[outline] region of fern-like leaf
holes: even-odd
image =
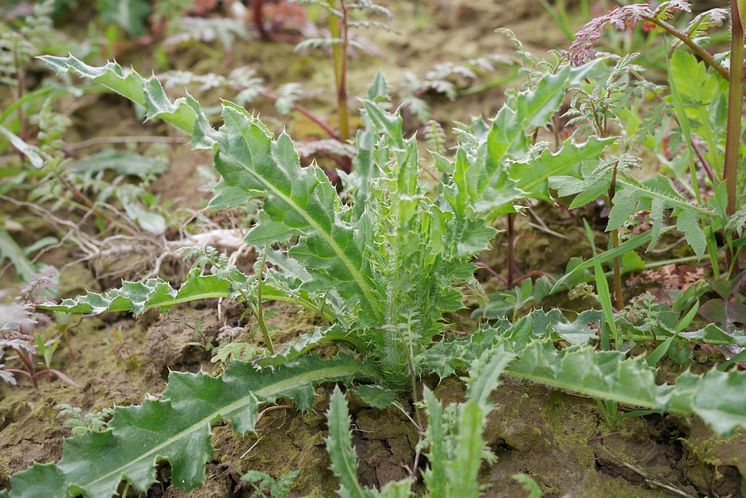
[[[677,219],[676,228],[683,233],[687,241],[697,256],[703,256],[706,250],[706,239],[701,225],[703,218],[712,218],[718,216],[713,210],[698,206],[687,199],[676,190],[670,179],[661,176],[651,180],[640,182],[628,177],[620,177],[617,182],[618,190],[613,200],[613,206],[610,212],[607,232],[622,227],[635,212],[642,210],[649,210],[652,227],[652,238],[649,249],[655,245],[665,224],[665,212],[670,210],[672,216]]]

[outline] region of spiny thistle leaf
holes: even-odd
[[[544,75],[534,89],[520,93],[511,101],[501,108],[493,122],[491,131],[494,135],[489,151],[491,162],[495,165],[505,158],[507,152],[528,151],[528,138],[525,131],[546,126],[559,109],[565,95],[566,90],[583,79],[596,68],[599,61],[595,61],[577,68],[565,67],[555,74]]]
[[[721,372],[715,368],[701,376],[687,372],[678,377],[676,384],[657,385],[656,380],[656,369],[648,365],[643,357],[627,358],[624,353],[613,351],[597,351],[587,346],[574,346],[558,351],[549,338],[536,339],[531,315],[514,324],[478,330],[469,338],[446,341],[435,348],[449,351],[450,368],[457,369],[472,365],[484,351],[502,344],[507,352],[519,355],[503,372],[509,376],[528,380],[544,385],[597,398],[652,410],[685,414],[697,414],[715,431],[723,435],[732,434],[736,429],[746,427],[746,401],[741,394],[746,386],[746,372],[738,371]]]
[[[378,493],[361,485],[357,478],[357,453],[352,445],[350,427],[350,419],[346,401],[344,395],[337,386],[332,394],[327,415],[329,433],[326,443],[327,450],[331,459],[333,473],[340,479],[340,487],[337,492],[341,498],[375,498]]]
[[[223,126],[218,130],[212,129],[195,99],[188,97],[171,102],[157,78],[144,79],[134,71],[125,75],[119,65],[111,62],[99,68],[89,66],[72,56],[66,57],[43,56],[42,60],[60,72],[70,71],[96,82],[145,107],[147,119],[160,118],[192,136],[194,146],[213,149],[215,165],[227,186],[245,192],[246,198],[265,197],[259,223],[247,235],[247,242],[261,244],[286,241],[299,235],[298,243],[290,249],[291,255],[304,264],[317,280],[316,284],[346,295],[350,304],[359,304],[363,310],[362,318],[375,319],[383,316],[379,296],[380,292],[363,257],[352,226],[341,219],[342,204],[335,190],[322,170],[315,166],[302,168],[290,138],[284,132],[276,141],[261,122],[242,107],[229,102],[223,102]]]
[[[58,72],[63,73],[71,72],[79,76],[93,81],[145,108],[146,120],[159,118],[188,134],[192,133],[197,116],[199,106],[191,97],[181,98],[171,102],[161,85],[155,77],[144,79],[133,69],[126,73],[117,62],[109,62],[105,65],[100,67],[89,66],[70,54],[68,57],[46,56],[40,56],[39,59]]]
[[[552,177],[568,175],[579,177],[581,173],[580,168],[583,161],[598,161],[606,146],[612,139],[598,139],[594,137],[582,144],[575,144],[570,138],[566,141],[560,150],[555,153],[546,150],[536,159],[516,164],[511,167],[509,175],[516,181],[517,188],[527,192],[531,197],[551,202],[551,198],[549,194],[549,181]]]
[[[95,497],[110,497],[115,495],[121,481],[126,480],[136,491],[145,492],[156,480],[156,464],[165,460],[170,463],[173,485],[183,490],[193,489],[204,481],[205,465],[212,457],[213,450],[210,441],[211,424],[223,420],[229,421],[236,432],[243,433],[253,431],[260,403],[270,403],[281,397],[287,397],[298,403],[308,405],[305,396],[312,386],[324,382],[338,380],[348,381],[354,377],[376,377],[371,368],[352,358],[343,357],[327,360],[309,356],[268,373],[248,364],[236,362],[228,368],[222,378],[211,377],[203,373],[195,374],[174,372],[170,373],[168,386],[160,401],[149,400],[138,406],[116,408],[107,429],[102,432],[92,432],[65,440],[62,460],[57,464],[35,465],[11,478],[10,498],[33,497],[63,498],[73,494]]]
[[[479,496],[481,487],[478,478],[479,471],[485,446],[485,442],[482,437],[483,426],[487,415],[479,403],[470,400],[465,403],[461,410],[455,444],[454,458],[447,463],[446,474],[448,478],[448,491],[446,496],[458,496],[466,498],[475,498]]]
[[[429,467],[423,474],[431,498],[445,498],[455,496],[474,498],[480,495],[481,487],[478,478],[479,470],[486,453],[486,447],[482,435],[486,418],[493,408],[490,397],[499,384],[499,377],[516,356],[506,350],[502,344],[497,347],[485,350],[476,361],[472,362],[469,372],[466,402],[459,404],[451,404],[444,411],[432,392],[426,388],[422,392],[428,419],[428,424],[423,445],[428,448]]]
[[[124,281],[119,289],[112,289],[103,294],[97,293],[90,293],[74,298],[63,299],[58,305],[49,303],[38,305],[37,309],[46,311],[82,314],[98,314],[106,312],[116,312],[127,311],[138,315],[151,308],[167,309],[175,305],[191,301],[226,297],[230,296],[233,284],[238,282],[236,276],[230,279],[215,275],[201,274],[199,270],[192,270],[178,290],[174,289],[169,283],[159,278],[149,279],[144,282],[134,282]]]
[[[495,348],[484,352],[479,359],[470,367],[470,375],[468,381],[467,399],[476,403],[481,407],[484,412],[489,412],[492,406],[489,400],[492,393],[499,385],[499,377],[508,366],[515,358],[514,354],[505,350],[501,344]]]
[[[429,468],[423,472],[423,477],[428,489],[430,498],[447,498],[448,479],[446,475],[445,464],[448,458],[446,444],[446,436],[443,417],[443,411],[440,402],[426,385],[423,390],[423,399],[428,421],[425,437],[429,447],[428,458],[430,462]]]
[[[209,127],[203,132],[212,134],[216,144],[215,166],[228,186],[241,188],[249,195],[261,193],[266,197],[259,222],[247,235],[246,242],[253,243],[283,242],[295,235],[301,236],[299,242],[289,250],[290,255],[303,264],[318,280],[318,284],[330,289],[334,288],[351,302],[356,300],[372,318],[381,316],[382,311],[375,282],[368,266],[364,261],[352,227],[340,218],[342,204],[334,188],[323,171],[315,166],[301,168],[298,156],[288,135],[283,133],[275,142],[261,123],[243,108],[230,103],[224,103],[223,112],[224,126],[216,133]]]
[[[368,347],[362,339],[351,333],[345,331],[339,326],[334,325],[329,327],[318,327],[313,332],[304,334],[281,351],[274,355],[263,358],[257,362],[262,367],[283,365],[307,353],[322,344],[334,342],[348,343],[360,352],[365,352]]]
[[[653,410],[678,412],[683,414],[696,413],[717,433],[725,435],[732,434],[738,427],[746,427],[746,401],[741,394],[746,386],[746,373],[738,371],[724,372],[712,370],[702,376],[689,373],[682,374],[674,385],[656,385],[655,380],[655,369],[648,366],[642,357],[628,359],[621,353],[610,351],[595,351],[588,347],[572,348],[558,352],[550,342],[534,342],[522,351],[522,356],[506,370],[506,374],[569,391]]]

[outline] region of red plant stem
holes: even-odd
[[[327,133],[332,138],[336,140],[341,140],[340,135],[327,123],[321,118],[305,107],[298,104],[293,104],[293,109],[306,117],[317,125]],[[278,101],[278,97],[272,93],[267,91],[261,91],[261,96],[274,102]]]
[[[510,290],[514,286],[515,280],[516,268],[514,250],[515,239],[514,228],[514,222],[515,214],[509,213],[507,216],[507,286]]]
[[[746,10],[746,0],[730,0],[732,25],[731,32],[731,63],[728,104],[725,159],[723,179],[726,183],[727,195],[727,207],[726,214],[733,215],[736,210],[736,187],[739,146],[741,134],[741,126],[743,91],[743,82],[744,30],[741,17],[742,9]]]
[[[624,308],[624,301],[623,286],[621,270],[621,261],[619,256],[613,258],[613,271],[614,277],[613,281],[614,285],[614,296],[615,306],[618,311]],[[612,177],[608,193],[609,199],[609,204],[610,210],[613,206],[613,200],[616,193],[617,169],[617,165],[615,165],[613,170]],[[615,229],[610,232],[611,244],[612,247],[618,247],[620,243],[619,229]]]
[[[264,0],[251,0],[251,5],[253,17],[255,27],[259,33],[261,39],[266,41],[271,39],[270,35],[267,31],[264,25],[263,8]]]
[[[711,166],[704,156],[704,155],[700,147],[695,140],[691,140],[691,144],[694,151],[703,168],[711,181],[714,182],[715,180],[715,175],[713,170]]]
[[[546,272],[540,270],[536,270],[524,274],[519,277],[515,279],[514,284],[516,285],[522,282],[527,279],[532,278],[537,278],[546,277],[551,283],[556,283],[556,279],[550,274]]]
[[[31,381],[34,388],[37,389],[38,387],[38,382],[36,378],[36,371],[33,359],[29,357],[28,353],[19,349],[15,349],[16,353],[26,369],[27,374]]]
[[[341,13],[341,19],[336,16],[333,12],[329,12],[328,26],[331,37],[340,40],[340,43],[332,45],[332,54],[338,107],[337,111],[338,115],[339,134],[342,141],[347,141],[350,137],[346,85],[346,71],[349,39],[348,30],[347,6],[344,0],[339,0],[339,4]],[[327,0],[331,10],[336,3],[336,0]]]
[[[342,44],[341,49],[340,74],[338,92],[337,96],[339,112],[339,120],[340,134],[342,141],[346,141],[350,138],[349,121],[349,113],[347,100],[346,81],[349,39],[348,12],[345,0],[340,0],[340,5],[342,13],[342,20],[340,28]]]

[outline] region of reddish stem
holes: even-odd
[[[515,282],[516,266],[514,251],[515,238],[514,227],[514,221],[515,215],[512,213],[507,214],[507,285],[509,289],[513,287]]]
[[[264,25],[263,8],[264,0],[251,0],[251,5],[254,23],[255,27],[259,33],[262,40],[266,41],[271,40],[271,37]]]
[[[340,140],[340,136],[336,133],[334,129],[321,118],[308,109],[301,105],[297,104],[293,104],[293,109],[306,117],[321,128],[332,138],[336,140]],[[276,102],[279,98],[274,94],[267,91],[262,91],[261,94],[266,99]]]
[[[739,147],[741,135],[742,102],[743,98],[743,82],[744,30],[740,14],[739,4],[744,1],[731,0],[732,37],[731,42],[731,65],[729,87],[725,158],[723,179],[726,183],[727,195],[727,207],[726,214],[733,215],[736,210],[736,188]]]

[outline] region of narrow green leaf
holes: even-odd
[[[652,233],[647,231],[634,235],[618,246],[601,253],[579,264],[557,281],[552,288],[551,293],[553,294],[563,289],[564,284],[571,281],[587,270],[593,268],[596,262],[603,264],[610,262],[616,257],[621,257],[626,253],[644,245],[649,243],[652,238]],[[661,230],[661,233],[665,233],[673,228],[671,227],[666,227]]]
[[[611,295],[606,277],[599,261],[596,259],[594,262],[594,274],[596,285],[597,296],[601,304],[605,323],[614,338],[616,347],[620,347],[618,331],[616,325],[612,303]],[[592,230],[584,218],[584,225],[587,236],[591,245],[594,257],[596,256],[596,250]],[[609,340],[602,328],[601,337],[602,349],[609,349]]]
[[[357,476],[357,455],[351,441],[350,420],[346,401],[344,396],[337,385],[330,399],[329,409],[327,413],[329,432],[326,445],[331,461],[331,466],[334,473],[340,480],[340,487],[337,494],[344,498],[370,498],[375,497],[376,493],[362,486],[359,482]]]
[[[465,498],[477,498],[480,493],[480,485],[478,477],[485,444],[482,438],[482,432],[486,414],[476,401],[467,401],[462,408],[458,424],[458,433],[455,443],[454,458],[448,467],[448,496],[457,496]]]
[[[423,390],[423,399],[428,421],[425,437],[429,445],[428,462],[430,467],[422,473],[427,486],[430,498],[448,498],[448,478],[446,474],[446,464],[448,457],[446,447],[444,423],[441,404],[430,389],[425,386]]]
[[[14,266],[17,276],[25,282],[31,282],[38,271],[28,258],[23,249],[21,249],[6,230],[0,229],[0,261],[7,258]]]
[[[33,145],[29,144],[6,128],[0,125],[0,135],[4,136],[9,141],[11,145],[25,156],[34,168],[42,168],[46,162],[47,158],[43,152]]]

